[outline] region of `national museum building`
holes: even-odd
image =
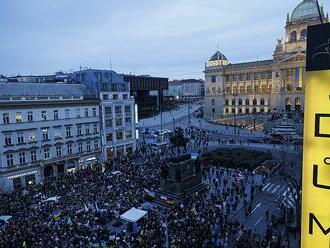
[[[272,59],[266,60],[232,64],[219,50],[210,59],[205,67],[206,94],[205,98],[204,109],[205,119],[213,121],[225,116],[254,113],[281,112],[285,111],[290,112],[298,112],[303,111],[304,99],[305,68],[306,50],[307,26],[321,23],[316,1],[312,0],[303,0],[294,10],[291,15],[288,14],[285,29],[285,40],[278,40],[276,46]],[[322,6],[321,13],[324,23],[329,21],[328,14],[325,14]]]

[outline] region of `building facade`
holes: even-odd
[[[187,79],[183,80],[174,80],[169,82],[169,88],[164,95],[169,96],[173,96],[176,101],[183,102],[189,102],[197,100],[202,98],[205,94],[205,83],[203,80],[191,79]]]
[[[134,152],[136,148],[136,140],[138,137],[136,130],[138,119],[134,97],[130,96],[130,84],[124,80],[124,76],[113,71],[105,70],[89,69],[81,71],[74,72],[72,76],[75,82],[85,84],[98,98],[100,102],[100,122],[102,153],[102,160],[108,161],[125,156]]]
[[[32,83],[7,83],[1,82],[0,87],[0,145],[1,149],[0,158],[0,190],[7,191],[42,182],[46,178],[59,175],[68,171],[86,167],[99,158],[100,152],[99,101],[85,85],[79,84],[60,84],[50,83],[46,84]]]
[[[168,89],[168,78],[153,77],[145,75],[135,76],[137,75],[124,75],[124,81],[129,82],[130,84],[130,90],[131,96],[134,96],[136,103],[138,107],[138,114],[141,118],[153,115],[159,112],[161,107],[163,108],[165,107],[164,98],[164,91]]]
[[[304,94],[306,49],[307,26],[319,24],[320,20],[317,4],[314,0],[304,0],[293,10],[292,14],[287,16],[284,42],[281,38],[277,41],[276,48],[273,54],[273,58],[268,60],[248,62],[244,63],[231,63],[219,50],[211,57],[205,67],[206,94],[204,104],[204,115],[206,119],[213,121],[229,115],[242,114],[276,112],[299,112],[303,111],[304,105]],[[326,16],[321,6],[321,14],[324,22],[329,22],[328,13]]]

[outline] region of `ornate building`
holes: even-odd
[[[320,24],[320,19],[317,5],[314,0],[303,0],[293,11],[291,15],[287,15],[285,40],[278,39],[272,59],[267,60],[233,64],[218,50],[210,59],[205,67],[206,94],[204,106],[205,118],[212,121],[228,115],[270,112],[295,111],[303,111],[304,95],[305,71],[306,48],[307,26],[311,25]],[[324,23],[329,21],[328,14],[325,14],[322,6],[321,13]]]

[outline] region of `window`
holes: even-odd
[[[43,140],[48,140],[48,129],[44,129],[42,130]]]
[[[215,104],[215,99],[212,99],[212,106],[216,105]]]
[[[49,148],[44,148],[44,159],[49,159],[50,157],[50,155]]]
[[[72,136],[71,133],[71,127],[66,127],[66,137],[71,137]]]
[[[302,29],[300,35],[300,39],[302,40],[306,40],[307,36],[307,30],[306,29]]]
[[[107,142],[112,141],[113,137],[112,138],[112,133],[107,133],[106,136],[106,140]]]
[[[106,128],[108,128],[112,127],[112,119],[108,119],[110,120],[106,120],[105,123]]]
[[[103,100],[109,100],[109,95],[107,94],[103,94]]]
[[[242,105],[242,99],[240,98],[238,102],[239,105]]]
[[[3,113],[3,124],[9,124],[10,120],[9,122],[9,113]]]
[[[99,149],[98,140],[94,140],[94,149],[97,150]]]
[[[248,105],[246,106],[250,105],[250,103],[249,99],[246,99],[245,101],[245,105]]]
[[[59,114],[58,110],[54,110],[54,120],[58,120],[59,118]]]
[[[121,110],[122,110],[121,106],[116,106],[115,109],[115,113],[117,114],[121,114]]]
[[[253,105],[257,105],[257,99],[253,99]]]
[[[226,99],[225,101],[225,105],[229,105],[229,99]]]
[[[79,125],[77,127],[77,134],[78,136],[82,135],[82,127],[83,126]]]
[[[7,154],[7,166],[9,167],[14,165],[13,154]]]
[[[116,135],[116,139],[118,140],[122,140],[123,138],[123,133],[121,132],[117,132]]]
[[[97,115],[97,113],[96,108],[94,108],[92,109],[93,117],[96,117]]]
[[[33,113],[34,112],[30,111],[28,113],[28,122],[33,122]]]
[[[123,99],[128,99],[128,95],[127,94],[123,94]]]
[[[262,97],[260,100],[260,105],[265,105],[265,101]]]
[[[239,81],[243,81],[244,79],[244,74],[239,74]]]
[[[73,151],[72,150],[72,144],[67,144],[67,153],[68,155],[72,155]]]
[[[117,94],[113,94],[113,100],[118,100],[118,95]]]
[[[76,117],[79,118],[81,117],[80,111],[79,107],[77,110],[76,108]]]
[[[297,40],[297,32],[296,31],[292,31],[290,35],[290,41],[292,42],[296,42]]]
[[[81,153],[83,152],[83,149],[82,142],[79,142],[78,145],[78,152]]]
[[[36,150],[31,150],[30,153],[31,162],[33,162],[37,160]]]
[[[261,74],[261,79],[266,79],[267,77],[267,72],[265,71],[264,70]]]
[[[105,115],[107,116],[111,116],[112,114],[112,108],[110,107],[105,107]]]
[[[67,109],[65,111],[65,118],[68,119],[70,118],[70,111],[71,110]]]
[[[36,136],[35,131],[30,131],[29,134],[29,142],[35,142],[36,140]]]
[[[88,117],[89,115],[89,113],[88,108],[85,108],[85,117]]]
[[[98,132],[97,124],[95,122],[93,125],[93,133],[95,134],[99,133]]]
[[[258,80],[259,78],[259,73],[255,72],[254,75],[254,80]]]
[[[56,146],[56,155],[57,157],[61,157],[62,155],[62,149],[60,145]]]
[[[131,106],[125,106],[125,112],[126,114],[130,114],[131,112]]]
[[[91,146],[90,141],[87,141],[86,144],[86,150],[89,151],[91,150]]]
[[[216,76],[211,76],[211,82],[214,83],[216,82]]]
[[[235,106],[236,104],[236,100],[234,99],[232,99],[232,105]]]
[[[131,117],[126,117],[125,119],[125,123],[126,125],[130,125],[131,123]]]
[[[54,131],[54,138],[57,139],[61,139],[61,135],[62,137],[61,132],[61,128],[55,128]]]
[[[20,164],[24,164],[26,161],[25,156],[25,152],[19,152],[19,160]]]
[[[85,127],[85,133],[88,134],[90,133],[90,127],[91,126],[87,125]]]
[[[46,111],[42,111],[41,114],[42,121],[43,120],[47,120],[47,112]]]
[[[17,135],[17,140],[18,144],[20,144],[24,143],[24,136],[22,132],[19,132]]]
[[[115,121],[116,126],[122,126],[122,118],[116,118]]]
[[[247,73],[246,76],[246,80],[251,80],[251,73]]]
[[[12,145],[11,135],[10,134],[6,134],[5,137],[5,145],[7,146]]]
[[[22,113],[20,112],[16,112],[16,123],[18,123],[22,122]]]
[[[126,138],[128,139],[132,138],[132,131],[128,130],[130,131],[126,131]]]

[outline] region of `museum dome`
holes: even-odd
[[[319,14],[317,4],[315,0],[305,0],[297,6],[293,11],[291,17],[291,21],[298,21],[308,19],[318,18],[319,16]]]
[[[216,61],[223,60],[227,60],[227,58],[219,51],[218,51],[213,55],[212,56],[209,60],[210,61]]]
[[[208,61],[208,66],[210,67],[215,66],[219,66],[228,65],[229,62],[228,61],[225,55],[223,54],[218,50],[217,52],[216,50],[216,53],[212,55],[210,59]]]

